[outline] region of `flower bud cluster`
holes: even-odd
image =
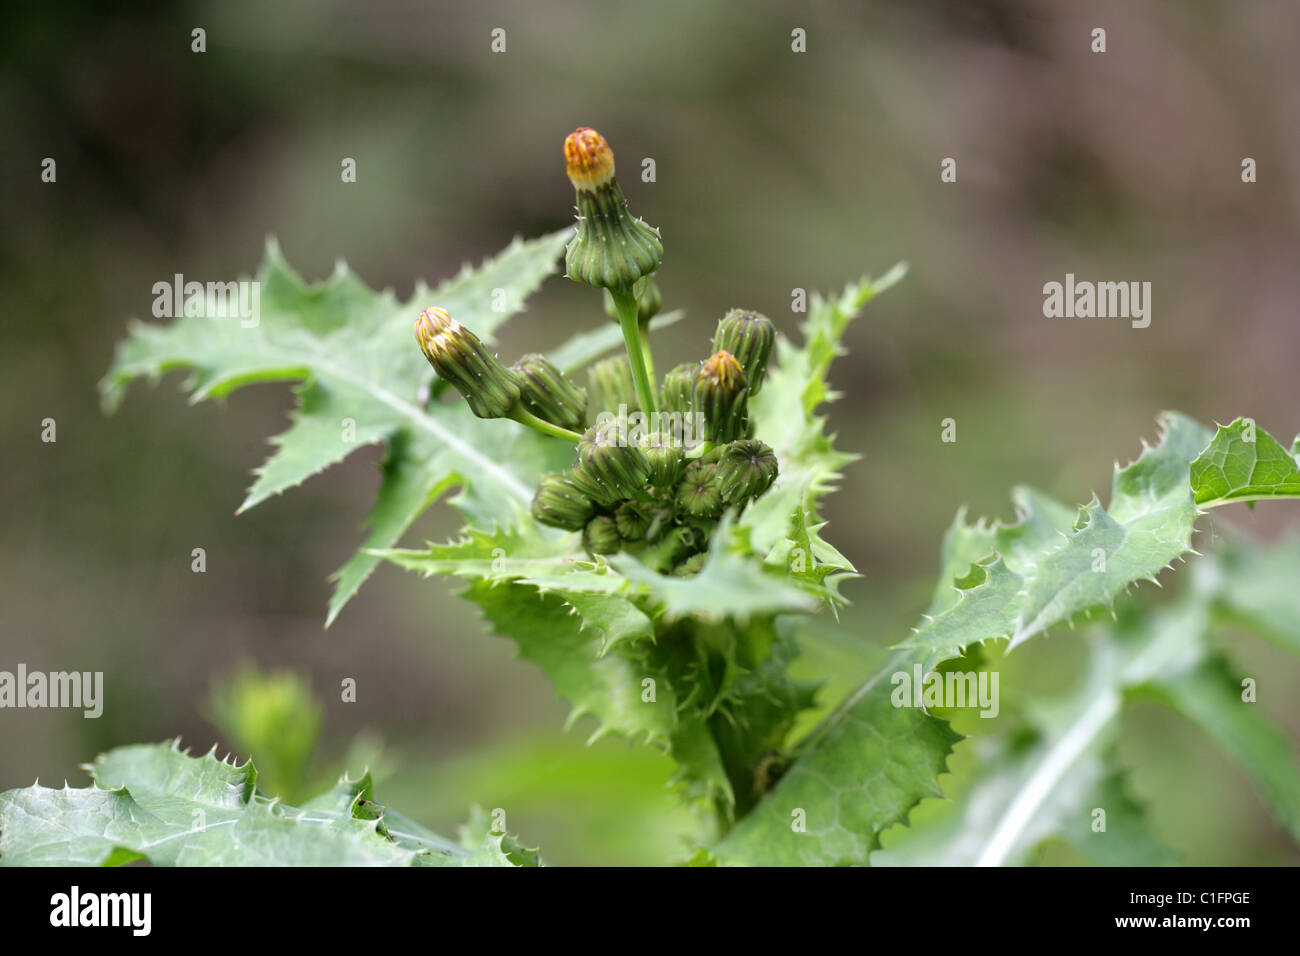
[[[667,373],[659,391],[661,414],[702,416],[706,441],[693,443],[667,431],[628,428],[628,418],[599,414],[615,408],[635,407],[636,398],[627,361],[621,357],[598,362],[589,370],[588,415],[598,414],[597,422],[584,432],[572,468],[544,478],[533,504],[533,515],[544,524],[583,532],[583,544],[591,554],[634,553],[656,569],[689,576],[699,570],[714,526],[727,509],[741,510],[769,488],[779,473],[774,450],[753,437],[747,402],[751,391],[747,372],[761,382],[774,336],[770,321],[757,313],[734,311],[723,320],[714,341],[732,344],[745,355],[745,363],[723,348],[706,361],[679,365]]]
[[[564,142],[565,169],[574,187],[578,218],[565,255],[568,277],[604,290],[606,311],[621,325],[626,354],[591,364],[585,390],[543,356],[532,352],[507,367],[471,332],[440,308],[425,309],[414,326],[423,353],[440,378],[454,386],[479,418],[510,418],[547,435],[577,443],[576,460],[564,471],[543,476],[531,504],[531,513],[541,524],[581,534],[584,547],[594,556],[629,551],[658,571],[691,576],[703,566],[712,534],[723,513],[741,511],[771,487],[779,472],[774,450],[755,438],[749,400],[759,393],[776,336],[771,320],[754,311],[734,309],[718,322],[708,359],[673,367],[656,389],[648,335],[650,323],[663,304],[654,275],[664,256],[658,230],[632,215],[614,173],[614,157],[607,141],[596,131],[582,126]],[[644,432],[629,424],[628,411],[652,422]]]

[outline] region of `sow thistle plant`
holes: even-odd
[[[271,244],[261,271],[262,321],[251,329],[232,319],[185,315],[166,327],[134,324],[101,385],[106,409],[116,408],[131,381],[185,368],[194,400],[220,398],[255,381],[294,380],[299,407],[246,495],[241,511],[294,487],[367,443],[385,445],[382,480],[364,544],[335,574],[328,625],[381,562],[456,580],[495,633],[511,638],[572,705],[572,720],[666,751],[678,766],[674,785],[712,831],[683,862],[776,865],[1032,862],[1043,843],[1064,840],[1087,858],[1109,865],[1173,860],[1132,790],[1114,745],[1128,701],[1154,698],[1182,714],[1235,759],[1290,839],[1300,840],[1300,774],[1291,740],[1267,717],[1264,698],[1278,690],[1236,672],[1223,637],[1228,623],[1300,653],[1300,538],[1265,546],[1222,534],[1179,594],[1150,608],[1124,595],[1191,553],[1197,517],[1218,505],[1300,497],[1300,438],[1288,449],[1246,418],[1211,430],[1180,414],[1162,415],[1158,441],[1115,472],[1110,499],[1071,508],[1030,489],[1016,489],[1014,523],[956,520],[943,540],[941,574],[928,609],[871,678],[839,702],[820,700],[818,684],[790,672],[819,612],[835,608],[854,567],[825,537],[819,506],[853,456],[836,449],[819,410],[833,396],[826,376],[850,321],[903,270],[812,300],[796,344],[759,312],[736,308],[718,320],[706,355],[657,376],[650,339],[682,318],[662,311],[660,231],[631,214],[604,137],[582,127],[563,144],[578,213],[574,227],[507,247],[500,255],[404,302],[369,289],[344,267],[322,285],[305,285]],[[378,802],[367,774],[294,807],[261,792],[253,762],[194,755],[168,743],[119,747],[94,760],[89,788],[29,787],[0,794],[0,862],[12,864],[237,864],[536,865],[542,857],[478,816],[461,843],[442,838]],[[1014,648],[1068,622],[1088,653],[1077,689],[1053,699],[1006,702],[974,768],[945,810],[939,780],[960,737],[940,714],[895,701],[896,675],[995,667],[993,641]],[[600,291],[607,320],[553,348],[505,363],[493,335],[564,258],[567,277]],[[415,550],[396,547],[415,518],[452,489],[466,528],[457,539]]]

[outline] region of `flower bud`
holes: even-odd
[[[718,443],[726,443],[744,436],[748,427],[747,382],[738,361],[728,351],[718,351],[701,366],[696,378],[694,393],[694,408],[705,416],[705,439]]]
[[[775,339],[775,328],[770,319],[756,311],[733,309],[720,320],[713,341],[714,352],[726,350],[734,355],[741,367],[748,383],[750,395],[758,395]]]
[[[594,422],[601,411],[617,416],[622,405],[630,412],[640,410],[630,366],[626,356],[619,355],[600,361],[589,367],[587,398],[588,420]]]
[[[646,488],[650,472],[650,463],[641,449],[630,443],[617,422],[609,422],[588,428],[578,445],[578,460],[575,469],[615,492],[620,498],[635,497],[646,497]]]
[[[531,352],[523,356],[510,368],[520,383],[521,401],[528,411],[547,422],[571,430],[581,430],[585,422],[586,408],[586,393],[542,355]]]
[[[673,486],[685,467],[684,448],[671,435],[660,432],[654,432],[645,436],[641,443],[641,448],[650,465],[649,483],[657,488],[668,488]]]
[[[597,131],[583,126],[566,138],[564,149],[567,173],[575,188],[578,215],[575,233],[566,250],[566,268],[568,277],[587,284],[608,289],[627,288],[659,267],[663,252],[658,230],[632,215],[614,173],[614,157],[609,145]]]
[[[651,519],[646,513],[645,506],[629,501],[619,506],[616,510],[614,516],[619,535],[626,541],[633,542],[644,540],[651,523]]]
[[[423,310],[415,324],[416,337],[426,358],[441,378],[451,383],[462,395],[475,415],[481,418],[505,418],[520,401],[520,385],[515,375],[490,354],[475,335],[438,307]]]
[[[534,518],[546,525],[572,531],[582,530],[594,512],[594,505],[591,499],[581,491],[566,474],[552,473],[542,477],[532,502],[531,511]]]
[[[565,139],[564,146],[566,172],[576,190],[580,192],[592,192],[606,185],[614,179],[615,166],[613,153],[604,137],[595,130],[588,127],[579,127]]]
[[[684,471],[677,491],[676,500],[679,507],[688,514],[698,517],[714,517],[721,512],[723,504],[716,477],[716,466],[695,461],[690,463]]]
[[[705,465],[715,464],[716,465],[722,455],[724,446],[715,446],[699,456],[696,460]]]
[[[614,519],[604,514],[591,519],[585,527],[583,537],[584,545],[593,554],[610,554],[617,553],[622,548],[623,540]]]
[[[637,316],[639,325],[644,329],[651,319],[661,310],[662,304],[661,292],[653,277],[648,276],[635,283],[632,291],[637,303]],[[619,318],[612,294],[607,289],[604,293],[603,301],[606,314],[616,322]]]
[[[579,492],[588,498],[596,505],[603,508],[609,507],[617,503],[624,497],[619,490],[612,487],[575,464],[565,472],[565,476]]]
[[[693,395],[696,379],[701,365],[697,363],[684,363],[673,368],[666,374],[661,388],[660,407],[662,411],[679,413],[684,416],[693,412]]]
[[[754,440],[741,440],[722,447],[717,464],[717,482],[722,499],[729,504],[738,504],[757,497],[769,488],[778,473],[778,463],[774,451],[763,442]]]

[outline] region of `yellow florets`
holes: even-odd
[[[577,129],[566,138],[564,148],[567,175],[578,190],[593,191],[609,182],[614,176],[615,167],[613,153],[604,137],[594,129],[583,127]]]
[[[415,324],[415,334],[426,356],[431,361],[454,350],[454,345],[464,339],[466,333],[463,327],[444,310],[439,308],[430,308],[422,311]]]
[[[721,350],[710,357],[704,364],[700,373],[700,377],[730,389],[745,383],[741,365],[729,351]]]

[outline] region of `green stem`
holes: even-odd
[[[560,438],[577,444],[581,439],[581,435],[546,421],[533,415],[521,406],[517,404],[507,417],[542,433],[554,437]]]
[[[639,335],[642,352],[649,380],[653,385],[657,380],[651,345],[649,338],[649,321],[643,323],[639,323]]]
[[[614,301],[620,324],[639,402],[643,411],[648,415],[657,412],[656,396],[647,369],[647,348],[643,345],[638,318],[636,299],[627,287],[609,289]]]

